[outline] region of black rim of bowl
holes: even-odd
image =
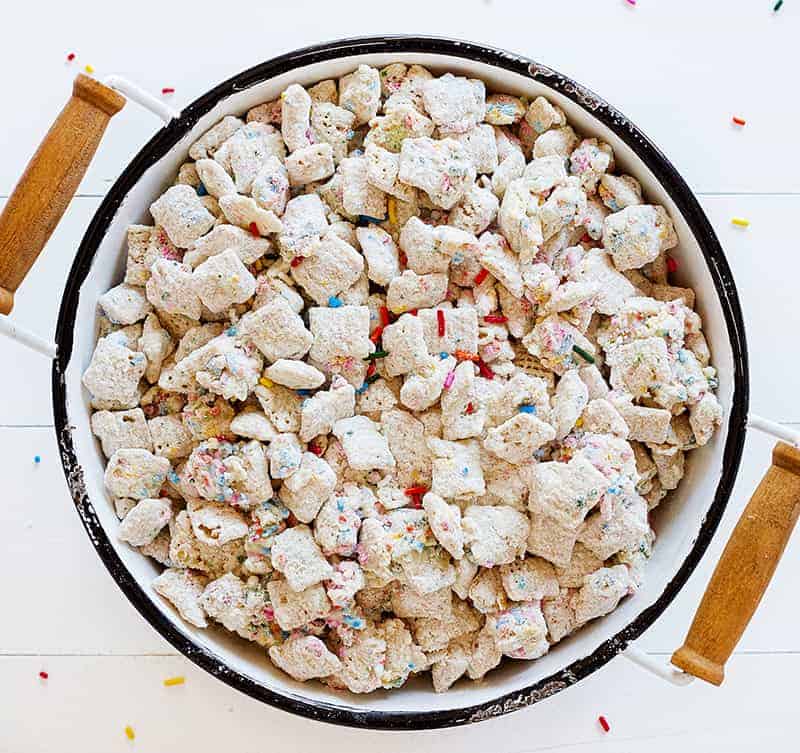
[[[588,89],[546,66],[504,50],[446,38],[411,36],[391,36],[345,39],[304,48],[259,64],[221,83],[185,108],[181,117],[162,129],[141,149],[109,191],[85,232],[65,286],[55,335],[59,353],[52,370],[54,423],[66,479],[82,522],[101,559],[130,602],[157,631],[187,658],[225,683],[251,697],[292,713],[333,724],[374,729],[410,730],[448,727],[485,720],[531,705],[566,688],[603,666],[648,628],[666,608],[692,573],[714,534],[730,496],[742,454],[749,395],[747,353],[742,314],[732,274],[716,235],[694,195],[673,165],[632,122]],[[164,156],[204,114],[226,97],[276,76],[307,65],[353,55],[427,53],[447,55],[487,64],[532,78],[574,101],[611,129],[637,154],[672,198],[699,243],[722,306],[734,361],[734,389],[721,475],[717,489],[692,549],[657,601],[594,652],[530,686],[476,705],[449,710],[396,712],[361,711],[272,691],[251,677],[228,667],[219,656],[188,639],[154,604],[124,566],[99,521],[85,489],[82,469],[74,451],[66,402],[66,386],[64,377],[72,352],[74,327],[81,286],[107,229],[121,203],[146,170]]]

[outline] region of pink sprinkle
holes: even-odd
[[[162,95],[167,95],[175,93],[175,89],[172,87],[165,87],[163,88],[162,89]]]
[[[626,0],[627,4],[628,4],[631,6],[636,6],[636,0]]]
[[[454,369],[447,374],[444,384],[444,389],[449,389],[452,385],[454,381],[455,375]]]

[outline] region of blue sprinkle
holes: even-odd
[[[465,477],[467,476],[469,471],[468,468],[469,467],[464,467],[461,472],[463,473],[461,474]]]
[[[196,192],[198,196],[202,196],[207,195],[207,190],[202,182],[196,187]]]
[[[369,385],[368,383],[364,382],[360,387],[355,390],[356,394],[362,394],[368,389]]]
[[[297,395],[303,397],[308,397],[312,394],[310,389],[299,389],[297,390],[296,391]]]
[[[41,458],[39,455],[35,455],[33,460],[35,464],[39,464],[41,462]]]
[[[366,223],[379,224],[385,221],[385,218],[376,218],[366,215],[359,215],[359,222]]]
[[[237,329],[235,326],[231,326],[226,330],[226,334],[231,337],[235,336],[237,333]]]
[[[532,414],[536,415],[536,406],[524,404],[519,406],[519,412],[523,413]]]
[[[449,354],[446,352],[442,351],[439,355],[441,360],[445,360],[448,356]]]
[[[341,299],[335,296],[331,296],[328,300],[328,305],[332,308],[336,308],[340,307],[344,304]]]

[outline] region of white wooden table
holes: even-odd
[[[800,111],[793,78],[800,67],[800,2],[790,0],[774,15],[771,0],[744,3],[640,0],[634,9],[621,0],[554,1],[462,0],[458,3],[405,0],[400,4],[292,0],[283,11],[277,4],[140,1],[128,8],[96,0],[68,3],[18,3],[5,9],[0,69],[5,70],[0,198],[7,197],[30,154],[68,94],[73,75],[86,62],[101,76],[114,71],[154,91],[175,86],[175,104],[185,104],[214,84],[259,61],[300,46],[336,37],[392,32],[456,35],[526,53],[578,79],[618,106],[648,133],[683,172],[714,224],[736,275],[748,326],[754,411],[784,423],[800,424],[796,301],[800,264],[796,241],[800,202],[800,151],[793,147]],[[103,568],[74,513],[62,474],[51,424],[49,362],[4,340],[0,345],[0,447],[6,486],[0,509],[0,567],[4,573],[0,631],[0,753],[61,750],[94,753],[179,750],[306,751],[328,746],[336,749],[428,752],[445,746],[466,753],[539,751],[730,751],[796,749],[798,733],[794,678],[800,670],[800,617],[795,587],[800,573],[800,540],[791,542],[775,580],[728,668],[728,679],[720,690],[698,682],[684,690],[669,686],[619,659],[578,685],[535,707],[477,726],[433,733],[376,733],[327,727],[259,705],[209,677],[174,652],[134,611]],[[18,295],[14,319],[45,335],[52,333],[65,276],[82,233],[110,183],[159,123],[132,105],[116,119],[68,213]],[[724,541],[768,461],[772,440],[752,433],[729,511],[707,555],[674,604],[638,644],[664,660],[681,641]],[[163,678],[185,674],[185,687],[164,688]],[[601,712],[611,721],[612,733],[604,734],[595,721]],[[744,231],[729,224],[734,214],[752,221]],[[730,125],[734,113],[748,120],[744,130]],[[127,723],[137,731],[133,744],[122,733]],[[79,56],[73,65],[63,63],[69,51]]]

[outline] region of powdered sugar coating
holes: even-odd
[[[154,223],[129,228],[126,278],[100,298],[104,326],[82,381],[91,394],[92,427],[108,460],[105,483],[120,517],[119,537],[165,567],[152,586],[194,627],[215,622],[266,649],[274,665],[299,681],[315,680],[357,693],[401,687],[411,674],[430,670],[435,691],[442,692],[463,676],[478,680],[507,657],[532,661],[589,620],[601,618],[638,589],[655,539],[647,514],[680,484],[690,450],[711,441],[722,419],[714,370],[691,288],[674,285],[666,255],[679,241],[665,208],[649,204],[634,176],[616,175],[613,150],[591,134],[577,134],[558,106],[504,92],[487,92],[484,82],[397,62],[381,70],[364,65],[342,77],[306,88],[297,83],[240,118],[227,116],[193,144],[174,184],[150,205]]]

